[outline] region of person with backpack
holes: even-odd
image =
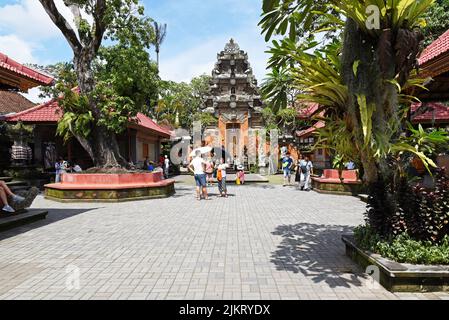
[[[219,193],[220,191],[220,196],[223,197],[227,198],[228,197],[227,193],[226,180],[226,170],[228,167],[228,163],[227,165],[224,161],[224,159],[221,159],[220,163],[217,167],[217,178]]]
[[[304,156],[306,157],[304,159],[299,161],[299,170],[301,171],[300,186],[299,186],[301,190],[310,191],[310,182],[311,176],[313,173],[313,165],[308,156]]]

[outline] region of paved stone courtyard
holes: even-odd
[[[362,222],[363,203],[354,197],[323,195],[312,192],[300,192],[292,188],[273,185],[229,186],[230,195],[228,199],[218,198],[216,188],[211,188],[214,197],[208,201],[198,201],[194,198],[192,183],[183,180],[176,184],[176,194],[173,198],[111,204],[63,204],[46,200],[40,195],[32,207],[50,209],[46,220],[0,234],[0,299],[449,299],[448,293],[413,294],[392,294],[382,288],[370,289],[366,276],[345,255],[340,236]],[[79,289],[75,279],[79,272]]]

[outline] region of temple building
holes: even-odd
[[[55,162],[60,155],[68,160],[72,160],[76,158],[78,164],[85,168],[93,166],[91,159],[87,153],[75,138],[70,138],[65,144],[62,137],[56,134],[58,122],[62,116],[63,112],[56,100],[52,100],[21,112],[5,116],[5,121],[12,124],[19,122],[24,124],[33,126],[32,159],[33,164],[46,170],[53,170]],[[144,159],[147,158],[151,161],[158,162],[162,140],[170,138],[170,132],[160,126],[151,119],[142,113],[138,113],[136,121],[129,124],[127,130],[117,136],[121,155],[135,163],[140,167]]]
[[[449,62],[449,30],[448,30],[425,49],[420,56],[418,60],[420,68],[420,77],[424,78],[429,77],[433,79],[426,84],[427,90],[420,90],[414,93],[422,102],[413,104],[411,110],[411,122],[414,124],[420,124],[424,127],[436,127],[449,129]]]
[[[263,127],[262,111],[263,105],[255,76],[248,60],[248,54],[241,49],[232,38],[225,46],[224,50],[217,54],[217,61],[212,72],[212,78],[210,84],[210,94],[205,100],[202,111],[214,115],[218,120],[218,126],[205,128],[205,135],[209,143],[222,148],[226,150],[226,154],[233,158],[239,158],[240,162],[248,165],[248,160],[246,154],[250,143],[249,139],[252,129],[257,130]],[[255,159],[249,161],[255,163]],[[227,157],[227,161],[231,160]]]

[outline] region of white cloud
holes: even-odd
[[[0,32],[14,32],[15,35],[32,42],[36,42],[63,36],[57,27],[53,23],[38,0],[20,0],[18,3],[6,5],[0,7]],[[62,2],[62,0],[56,0],[56,5],[64,17],[68,18],[69,23],[73,23],[73,17],[70,11]]]
[[[0,36],[0,51],[15,60],[22,63],[26,62],[31,63],[38,63],[32,53],[34,48],[33,44],[30,43],[21,39],[15,35],[7,35],[5,36]]]
[[[39,60],[35,51],[45,49],[45,44],[54,41],[65,41],[61,31],[55,26],[39,1],[35,0],[19,0],[15,3],[11,4],[0,4],[0,51],[6,54],[12,58],[22,63],[30,63],[47,64],[55,61],[49,61],[42,55]],[[75,29],[75,25],[72,13],[68,7],[64,5],[63,0],[54,0],[58,10],[65,18],[70,25]],[[82,11],[82,14],[91,24],[93,19]]]
[[[29,90],[28,93],[19,93],[21,94],[29,100],[33,102],[34,103],[38,103],[40,104],[45,102],[49,100],[49,98],[40,98],[39,95],[41,92],[41,91],[38,86]]]

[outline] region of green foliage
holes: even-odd
[[[278,112],[279,110],[287,108],[288,105],[294,105],[295,99],[295,93],[292,87],[293,83],[293,80],[288,70],[289,69],[278,69],[274,68],[267,76],[267,77],[262,84],[261,91],[265,101],[267,101],[270,107],[274,112]]]
[[[438,147],[447,148],[447,135],[440,131],[427,132],[421,128],[406,127],[407,109],[400,105],[417,99],[406,94],[411,86],[422,87],[423,80],[411,77],[419,51],[421,36],[419,29],[425,27],[425,21],[422,17],[435,1],[431,0],[355,0],[321,1],[299,0],[265,0],[262,19],[260,24],[267,41],[275,35],[285,36],[280,42],[275,40],[271,50],[270,66],[291,74],[293,85],[303,93],[297,96],[298,103],[314,102],[322,106],[314,116],[315,120],[323,120],[327,125],[317,131],[318,141],[315,147],[328,148],[343,159],[349,159],[361,164],[370,189],[367,216],[368,223],[380,236],[390,236],[406,230],[410,237],[437,242],[448,232],[441,224],[435,225],[424,219],[422,223],[408,217],[426,214],[432,219],[438,219],[438,223],[444,223],[446,213],[429,213],[433,210],[440,212],[447,210],[448,194],[435,191],[430,197],[422,191],[408,189],[412,183],[406,178],[411,157],[419,157],[429,170],[436,165],[433,160]],[[342,40],[334,38],[333,42],[315,49],[313,53],[304,49],[308,44],[316,45],[313,34],[345,26]],[[366,24],[370,14],[366,9],[370,4],[380,8],[380,28],[371,29]],[[433,239],[429,230],[442,229]],[[297,38],[300,29],[307,40]]]
[[[218,119],[214,116],[212,114],[201,112],[199,112],[194,115],[194,121],[200,121],[203,127],[211,126],[215,126],[218,125]]]
[[[33,142],[33,136],[34,126],[32,125],[25,125],[21,122],[20,121],[15,124],[12,124],[6,123],[3,130],[8,137],[13,141]]]
[[[423,30],[425,38],[423,46],[428,46],[434,41],[441,35],[449,29],[449,0],[436,0],[435,5],[430,8],[425,17],[427,23]]]
[[[331,18],[335,18],[336,11],[329,7],[331,1],[319,0],[263,0],[263,15],[259,25],[262,29],[262,33],[265,34],[265,40],[269,41],[273,35],[279,35],[283,36],[287,34],[290,40],[295,40],[299,37],[303,37],[307,38],[312,30],[334,31],[330,22]],[[313,15],[312,12],[323,12],[323,15]],[[324,15],[328,16],[328,19],[323,19]],[[337,23],[341,23],[337,19]]]
[[[354,231],[356,242],[362,249],[377,253],[386,258],[402,263],[433,265],[441,264],[445,265],[449,264],[449,235],[446,235],[438,245],[430,241],[421,241],[412,239],[408,234],[403,233],[391,238],[385,239],[379,236],[373,229],[368,226],[359,226]]]
[[[216,118],[211,115],[201,114],[201,107],[204,101],[204,96],[208,94],[209,88],[210,77],[206,75],[201,75],[201,76],[193,78],[189,84],[184,82],[178,83],[171,81],[162,81],[161,83],[160,98],[156,108],[152,111],[152,115],[159,120],[166,120],[175,127],[190,128],[194,120],[200,119],[206,123],[215,123]]]

